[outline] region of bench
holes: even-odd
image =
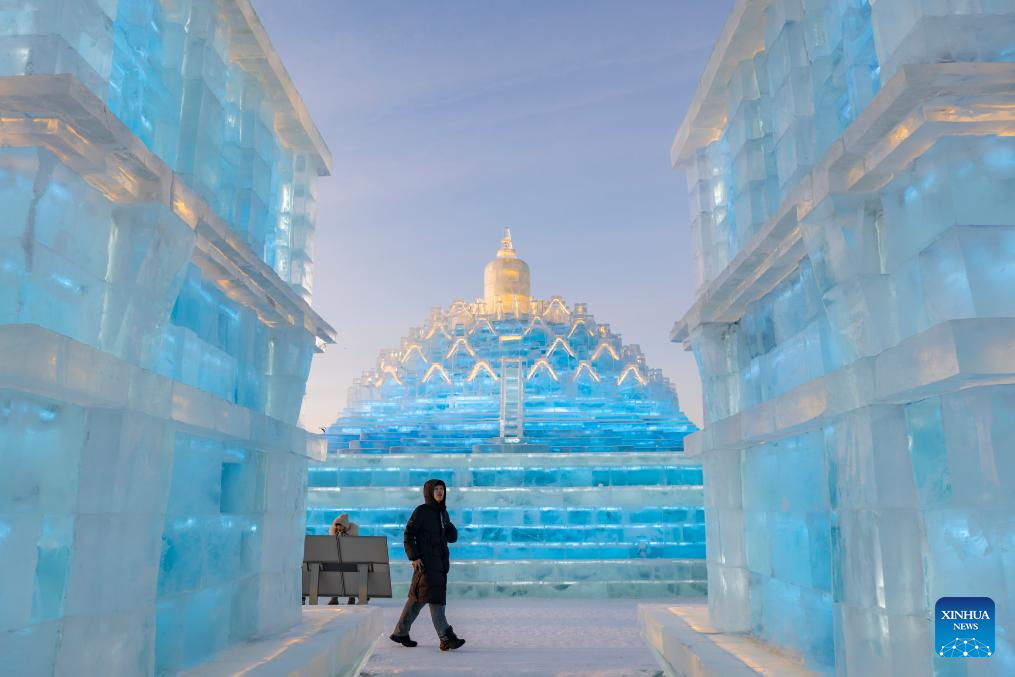
[[[359,604],[366,604],[369,597],[382,598],[392,598],[392,593],[387,538],[382,536],[305,536],[303,569],[302,574],[302,595],[309,598],[309,604],[316,605],[319,596],[332,597],[356,596]]]

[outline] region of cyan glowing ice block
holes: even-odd
[[[946,672],[969,675],[981,668],[941,661],[929,654],[929,610],[942,595],[983,595],[1010,600],[1011,583],[1004,554],[1015,479],[996,441],[1007,433],[1015,366],[1009,347],[1014,318],[1015,148],[1011,140],[1014,69],[1011,36],[1015,13],[1010,3],[949,3],[930,0],[776,0],[738,3],[673,147],[673,160],[687,169],[691,200],[690,228],[702,265],[698,300],[672,334],[695,352],[704,388],[706,426],[688,446],[701,454],[704,474],[711,621],[725,631],[748,632],[799,654],[818,671],[849,675]],[[756,211],[755,183],[776,180],[780,200],[747,237],[722,219]],[[1010,618],[999,613],[997,649],[987,670],[1015,670]],[[750,163],[754,143],[775,153],[775,167]],[[715,256],[717,239],[734,248]]]
[[[309,307],[315,180],[330,167],[329,155],[247,1],[45,0],[34,3],[4,3],[0,42],[0,93],[9,122],[0,129],[0,200],[7,210],[0,231],[0,458],[0,650],[7,670],[17,674],[163,674],[200,662],[230,644],[290,626],[299,619],[298,579],[308,461],[323,447],[296,425],[312,353],[334,333]]]
[[[703,566],[705,547],[704,511],[701,506],[701,468],[657,452],[503,453],[475,454],[378,454],[338,455],[310,469],[307,533],[324,534],[335,517],[348,512],[364,534],[387,536],[396,588],[404,589],[410,577],[401,543],[405,524],[418,499],[419,484],[431,477],[444,478],[451,488],[451,517],[459,528],[459,542],[450,547],[456,563],[451,593],[462,596],[511,595],[634,595],[701,594],[704,568],[687,568],[691,561]],[[498,572],[499,579],[480,573],[483,568]]]

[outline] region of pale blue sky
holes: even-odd
[[[307,426],[324,426],[338,415],[352,379],[374,363],[381,348],[396,347],[409,327],[421,325],[432,306],[482,297],[482,268],[495,252],[503,226],[511,226],[517,251],[531,266],[534,295],[586,302],[597,319],[643,347],[650,365],[661,368],[676,384],[684,411],[701,425],[701,389],[693,357],[668,340],[669,329],[693,301],[684,175],[671,169],[667,151],[733,0],[443,2],[304,0],[254,0],[254,5],[334,156],[334,175],[319,182],[314,307],[338,330],[339,342],[314,361],[303,418]]]

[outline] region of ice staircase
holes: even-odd
[[[501,358],[500,399],[500,436],[502,442],[511,443],[517,443],[523,434],[524,426],[524,383],[522,369],[522,363],[520,358]]]
[[[459,542],[451,547],[453,562],[448,591],[455,596],[517,595],[643,597],[705,594],[705,535],[701,467],[675,452],[526,453],[521,445],[516,453],[330,454],[327,461],[310,468],[308,498],[308,533],[324,533],[336,515],[347,512],[365,535],[385,535],[389,541],[395,595],[404,594],[411,576],[402,545],[403,528],[414,507],[422,501],[421,486],[428,478],[441,478],[448,484],[450,514],[459,531]]]

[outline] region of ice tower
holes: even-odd
[[[444,478],[451,488],[452,515],[459,527],[460,541],[451,548],[456,562],[450,582],[451,594],[646,595],[701,593],[704,589],[704,533],[700,466],[682,459],[683,437],[695,428],[680,411],[674,389],[659,370],[650,369],[637,345],[625,345],[608,325],[596,321],[582,302],[569,307],[561,298],[533,299],[528,265],[517,255],[507,230],[496,256],[484,269],[484,297],[473,304],[455,300],[448,310],[434,309],[423,328],[412,328],[398,349],[382,351],[376,367],[354,382],[347,409],[328,430],[329,458],[310,469],[308,532],[322,533],[338,513],[347,512],[369,533],[389,537],[395,587],[407,585],[410,577],[401,542],[404,523],[417,503],[422,482],[430,476]]]
[[[308,459],[324,457],[324,440],[296,426],[312,353],[333,339],[333,331],[310,307],[315,181],[329,172],[331,157],[247,0],[41,0],[3,3],[0,34],[0,504],[0,673],[23,675],[169,675],[215,659],[205,675],[243,667],[242,659],[225,648],[290,628],[301,620],[299,588]],[[310,646],[296,636],[275,654],[288,660]],[[347,643],[368,647],[380,630],[377,620],[353,625],[372,636]],[[344,659],[331,648],[320,656],[339,670]]]
[[[800,656],[812,670],[843,675],[1015,674],[1015,520],[1015,163],[1015,6],[1010,0],[957,2],[926,0],[739,0],[725,26],[671,150],[674,164],[687,172],[698,283],[698,300],[674,328],[672,338],[695,351],[704,384],[705,428],[688,440],[688,453],[704,464],[710,616],[694,626],[748,634]],[[997,638],[991,658],[967,660],[939,656],[931,618],[938,597],[987,595],[996,601]],[[693,638],[681,616],[694,611],[643,609],[647,638],[677,668],[719,655],[714,643]],[[738,661],[733,638],[723,660]]]

